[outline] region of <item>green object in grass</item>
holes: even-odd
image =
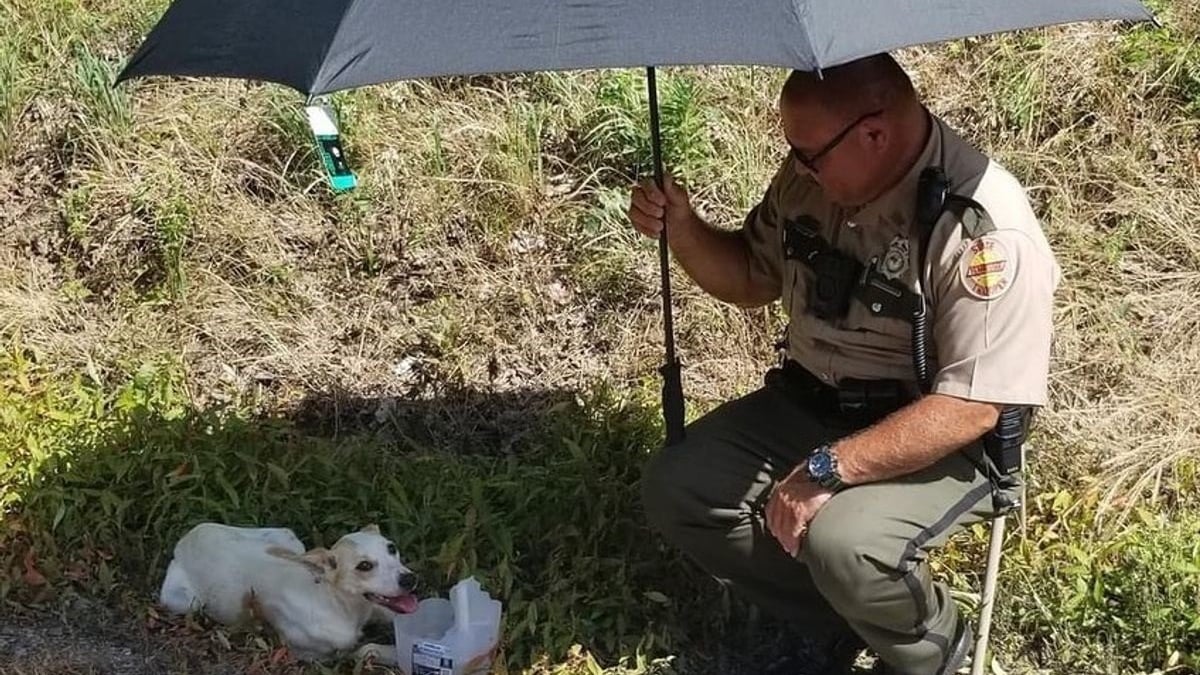
[[[317,147],[331,184],[334,190],[340,192],[351,190],[357,186],[357,179],[349,166],[336,124],[334,111],[329,106],[322,104],[307,105],[305,110],[316,141]]]

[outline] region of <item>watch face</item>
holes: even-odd
[[[817,478],[822,478],[828,475],[831,471],[831,459],[828,454],[821,452],[817,452],[810,456],[809,463],[809,470],[810,474]]]

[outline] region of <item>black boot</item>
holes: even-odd
[[[960,617],[955,639],[951,645],[949,656],[937,675],[953,675],[963,666],[971,652],[974,640],[973,632],[968,622]],[[907,675],[904,671],[887,664],[881,658],[873,671],[873,675]]]
[[[867,645],[854,632],[848,631],[822,639],[809,639],[794,652],[779,658],[771,663],[762,671],[764,675],[850,675],[859,654]]]

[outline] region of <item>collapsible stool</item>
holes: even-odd
[[[1007,518],[1013,509],[1006,509],[999,512],[991,521],[989,547],[982,592],[977,635],[971,659],[971,675],[983,675],[985,670],[997,581],[1002,555],[1002,550]],[[1020,525],[1024,527],[1026,513],[1025,484],[1023,480],[1019,505]],[[1026,466],[1025,459],[1028,453],[1028,443],[1021,446],[1022,467]]]

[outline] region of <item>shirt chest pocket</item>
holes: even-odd
[[[856,331],[881,346],[905,350],[911,342],[913,316],[920,307],[921,299],[903,278],[891,279],[882,274],[877,266],[867,269],[863,282],[856,288],[843,324],[844,329]]]
[[[910,320],[878,313],[870,306],[856,298],[851,303],[843,327],[848,330],[853,330],[861,333],[877,335],[881,340],[891,343],[908,343],[911,338],[911,330],[912,324]]]
[[[781,297],[785,311],[788,316],[799,316],[807,312],[808,302],[808,289],[815,280],[815,274],[811,268],[799,260],[785,258],[782,294]]]

